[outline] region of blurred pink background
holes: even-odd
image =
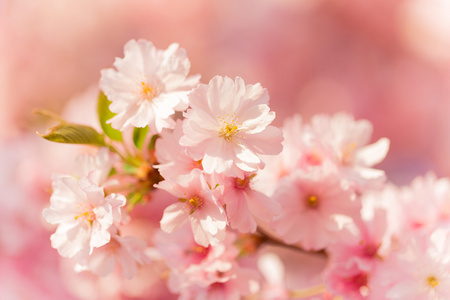
[[[269,90],[271,107],[277,114],[276,125],[281,125],[284,118],[299,112],[307,121],[313,114],[346,111],[357,117],[369,119],[374,125],[374,140],[387,136],[391,141],[391,149],[385,161],[378,167],[386,170],[389,180],[398,184],[407,184],[416,176],[431,170],[439,176],[449,176],[450,169],[450,2],[442,0],[361,1],[357,0],[246,0],[213,1],[209,0],[95,0],[62,1],[58,0],[0,0],[0,161],[5,162],[0,172],[4,189],[1,197],[0,282],[7,278],[9,282],[0,286],[0,291],[11,295],[10,299],[38,299],[16,284],[20,279],[45,300],[70,295],[63,287],[53,290],[53,280],[59,280],[58,256],[48,240],[50,233],[42,224],[39,211],[48,204],[49,194],[44,191],[49,187],[51,173],[70,169],[69,146],[50,144],[33,133],[40,127],[38,118],[30,113],[35,108],[44,108],[61,113],[70,99],[87,104],[73,103],[70,115],[89,116],[79,122],[91,122],[95,112],[96,88],[102,68],[111,67],[115,57],[123,57],[123,46],[128,40],[142,38],[150,40],[160,49],[175,41],[187,50],[191,63],[191,74],[201,73],[204,84],[215,75],[240,76],[248,83],[259,82]],[[37,276],[42,268],[47,268],[44,277]],[[14,237],[16,247],[11,248],[10,238]],[[41,249],[30,254],[29,247]],[[92,100],[80,95],[92,95]]]

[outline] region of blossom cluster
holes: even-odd
[[[450,299],[450,180],[437,178],[432,174],[418,178],[408,187],[398,187],[388,182],[385,172],[373,167],[385,158],[389,149],[389,140],[384,137],[372,143],[372,124],[367,120],[357,120],[345,113],[315,116],[305,123],[298,114],[286,120],[282,128],[272,126],[276,114],[269,108],[269,93],[259,84],[246,84],[242,78],[215,76],[207,83],[200,83],[200,75],[189,75],[190,63],[185,50],[174,44],[162,51],[146,40],[131,40],[124,46],[124,57],[115,59],[114,68],[102,69],[98,107],[102,134],[90,127],[61,121],[42,136],[50,141],[92,145],[95,151],[78,156],[74,173],[70,175],[54,175],[49,207],[43,211],[44,220],[57,226],[50,243],[62,257],[73,259],[75,272],[87,271],[101,277],[119,274],[125,279],[132,279],[147,266],[157,266],[170,292],[182,299],[282,299],[297,298],[320,299]],[[142,227],[144,234],[131,231],[133,221],[144,209],[158,210],[157,202],[163,203],[157,226]],[[305,258],[304,269],[292,271],[282,261],[286,258],[282,248]],[[323,262],[320,268],[306,268],[313,255]],[[309,285],[307,277],[319,277],[318,283]]]

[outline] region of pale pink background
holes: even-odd
[[[82,0],[72,1],[50,0],[0,0],[0,154],[3,161],[16,161],[1,167],[3,185],[9,187],[0,197],[0,208],[10,219],[1,218],[2,228],[26,226],[13,235],[19,247],[7,250],[8,241],[0,240],[0,277],[13,282],[22,278],[46,297],[57,297],[48,291],[50,285],[20,265],[29,254],[24,250],[39,244],[48,254],[29,259],[37,269],[42,268],[42,259],[49,260],[47,275],[57,278],[58,267],[56,251],[50,248],[48,237],[50,232],[42,228],[39,211],[48,203],[48,194],[42,191],[49,186],[51,172],[63,167],[54,161],[67,161],[67,146],[49,144],[33,133],[41,129],[40,119],[31,114],[32,109],[39,107],[61,112],[68,101],[78,95],[87,106],[75,103],[69,115],[88,118],[80,121],[92,122],[96,90],[101,68],[111,67],[115,56],[123,57],[123,44],[131,38],[144,38],[150,40],[159,48],[166,48],[171,42],[177,42],[186,49],[191,61],[192,73],[200,73],[205,84],[215,75],[240,76],[248,83],[260,82],[270,92],[272,109],[277,113],[276,125],[281,125],[284,118],[299,112],[307,121],[314,114],[347,111],[359,118],[368,118],[374,125],[374,140],[384,136],[391,139],[391,149],[385,161],[379,167],[385,169],[390,180],[398,184],[407,184],[414,177],[431,170],[442,176],[449,176],[450,169],[450,4],[443,0],[380,0],[376,1],[338,0],[229,0],[225,1],[205,0]],[[12,284],[0,285],[0,289],[11,293],[11,299],[34,299],[18,293]],[[34,222],[30,224],[22,220],[31,210]]]

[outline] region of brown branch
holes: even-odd
[[[302,253],[309,254],[317,254],[327,256],[325,250],[315,251],[309,251],[305,250],[299,246],[291,244],[287,244],[282,241],[275,238],[271,236],[260,227],[259,226],[256,232],[259,235],[261,240],[261,244],[267,244],[280,247],[291,249]]]

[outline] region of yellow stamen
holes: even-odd
[[[142,85],[141,94],[143,98],[150,101],[152,100],[159,94],[160,90],[159,86],[157,85],[150,85],[149,83],[145,82],[142,81],[141,84]]]
[[[433,288],[439,284],[439,281],[433,276],[429,276],[427,279],[427,284]]]
[[[235,178],[235,187],[239,188],[240,189],[246,189],[250,188],[251,181],[256,175],[256,173],[254,173],[247,176],[245,176],[244,179],[239,178]]]
[[[84,212],[74,217],[75,220],[79,220],[81,222],[86,222],[90,224],[92,227],[93,222],[95,218],[95,214],[91,211],[84,211]]]
[[[202,199],[197,196],[195,196],[188,200],[188,201],[192,207],[196,208],[200,207],[203,203]]]
[[[307,201],[308,206],[312,207],[313,208],[317,207],[318,205],[318,198],[316,196],[312,195],[310,196],[308,196]]]
[[[181,198],[177,200],[179,201],[187,204],[187,208],[190,212],[190,214],[194,213],[195,211],[203,206],[203,199],[197,196],[193,196],[189,198]]]
[[[203,247],[198,245],[196,246],[194,246],[194,245],[190,247],[190,251],[195,253],[202,254],[206,254],[208,248]]]
[[[237,121],[238,117],[235,118],[235,114],[233,113],[230,117],[227,113],[226,119],[222,117],[218,117],[219,121],[223,124],[219,132],[219,137],[223,137],[225,140],[230,141],[240,130],[238,126]]]

